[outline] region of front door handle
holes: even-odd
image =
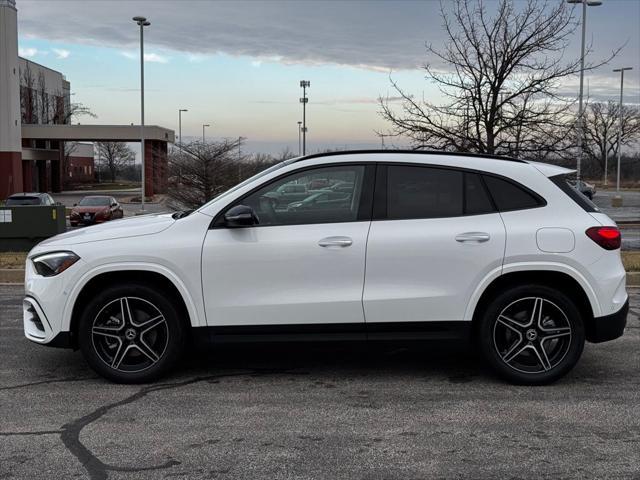
[[[332,236],[321,239],[318,243],[318,245],[325,248],[336,247],[342,248],[351,246],[353,242],[351,238],[344,236]]]
[[[490,238],[490,234],[483,232],[465,232],[467,233],[462,233],[456,236],[455,239],[457,242],[464,243],[480,243],[487,242]]]

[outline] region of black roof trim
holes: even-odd
[[[431,150],[415,150],[391,149],[385,150],[374,149],[370,150],[354,150],[334,151],[307,155],[299,158],[294,162],[317,158],[333,156],[359,154],[388,154],[390,153],[432,155],[445,155],[466,157],[479,158],[484,158],[523,163],[527,163],[526,161],[512,157],[489,154],[485,154],[462,152],[454,152]]]

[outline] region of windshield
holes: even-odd
[[[14,206],[35,205],[41,205],[40,197],[26,196],[21,197],[8,198],[6,201],[6,206]]]
[[[110,199],[107,197],[85,197],[80,201],[79,205],[82,206],[109,206],[110,204]]]
[[[252,182],[297,160],[296,157],[292,159],[286,160],[270,167],[247,179],[228,190],[215,197],[201,207],[199,208],[204,208],[213,202],[225,197],[229,195],[248,184]]]

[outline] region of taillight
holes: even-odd
[[[620,248],[621,244],[621,235],[619,229],[615,227],[592,227],[586,230],[586,235],[603,248],[607,250],[614,250]]]

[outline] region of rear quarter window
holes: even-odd
[[[559,175],[548,178],[557,186],[586,212],[598,212],[600,211],[596,205],[584,195],[575,188],[569,183],[569,179],[567,175]]]
[[[502,212],[534,208],[543,206],[547,203],[540,196],[520,185],[506,179],[488,175],[483,175],[483,178],[498,210]]]

